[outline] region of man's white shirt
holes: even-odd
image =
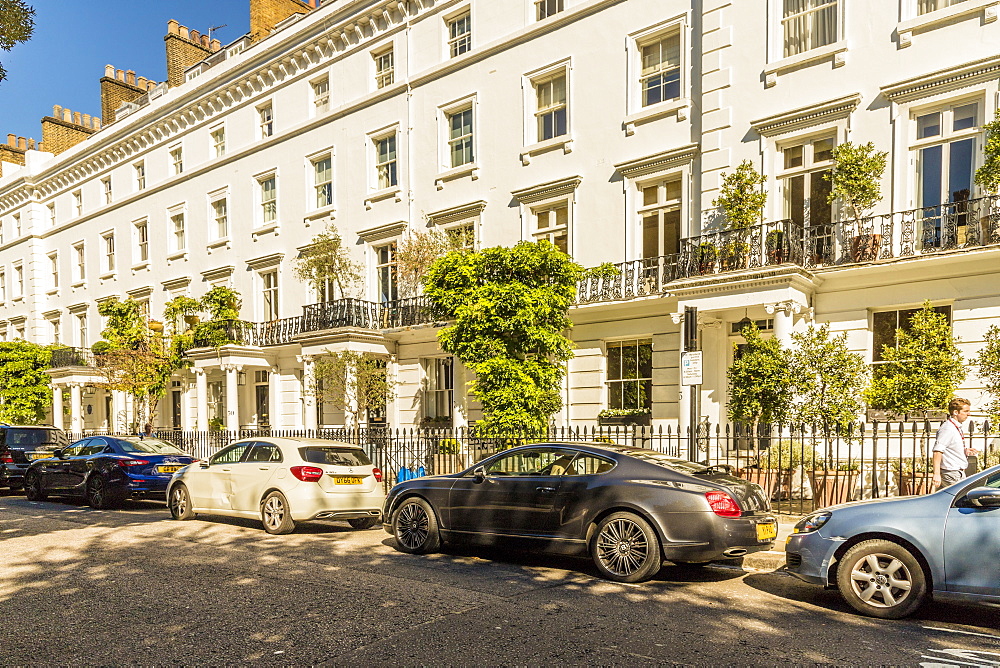
[[[941,470],[959,470],[964,471],[968,465],[968,460],[965,454],[965,447],[961,425],[950,419],[942,423],[937,432],[933,452],[942,452]]]

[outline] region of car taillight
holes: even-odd
[[[11,454],[9,452],[7,453],[0,454],[0,463],[8,464],[9,463],[13,463],[14,461]]]
[[[376,467],[373,467],[372,472],[377,482],[382,482],[383,476],[382,478],[382,473],[380,469]]]
[[[295,466],[290,468],[290,470],[294,477],[302,481],[309,482],[315,482],[321,479],[324,475],[324,471],[318,467],[308,466]]]
[[[706,498],[710,506],[714,513],[722,517],[740,517],[742,514],[742,510],[736,501],[728,494],[722,491],[710,491],[705,493]]]
[[[132,459],[125,460],[118,460],[118,465],[121,467],[126,467],[141,466],[148,465],[150,462],[146,460]]]

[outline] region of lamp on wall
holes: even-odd
[[[237,382],[238,386],[246,386],[246,373],[243,371],[238,371],[237,378]]]
[[[748,313],[748,309],[746,309],[744,318],[737,322],[736,325],[737,332],[742,333],[743,329],[750,325],[754,324],[754,321],[749,318]]]

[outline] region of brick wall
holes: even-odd
[[[43,142],[47,151],[57,155],[76,145],[100,129],[100,120],[87,114],[83,114],[65,109],[57,105],[53,109],[53,115],[41,118]]]
[[[221,48],[219,40],[210,40],[208,36],[181,25],[175,20],[170,20],[168,24],[168,34],[164,37],[165,43],[167,74],[167,82],[169,86],[173,87],[184,83],[184,74],[186,69],[203,60]]]
[[[106,125],[115,122],[115,112],[122,103],[134,101],[156,85],[155,81],[149,80],[144,77],[136,77],[135,72],[131,70],[124,71],[107,64],[105,71],[105,76],[100,79],[101,91],[101,121]]]
[[[299,0],[250,0],[250,34],[254,42],[266,37],[276,24],[296,13],[306,13],[313,9],[310,5]]]

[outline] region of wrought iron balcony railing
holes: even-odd
[[[76,367],[83,367],[96,368],[95,356],[91,350],[84,348],[67,347],[59,349],[53,350],[49,368]]]

